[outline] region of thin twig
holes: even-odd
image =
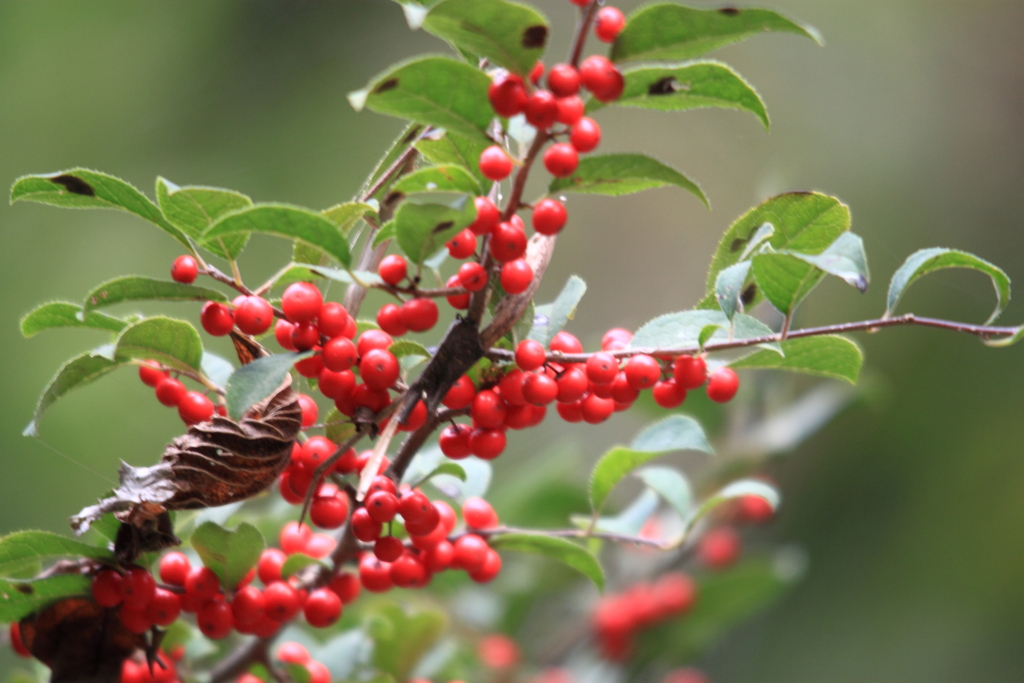
[[[579,17],[572,42],[572,46],[568,62],[574,67],[578,66],[589,30],[591,24],[600,3],[596,0],[591,0],[588,6],[581,8]]]
[[[520,534],[564,538],[596,538],[616,542],[650,546],[664,549],[670,546],[670,542],[639,536],[606,532],[590,531],[586,529],[559,529],[545,530],[523,529],[503,526],[487,529],[473,530],[467,533],[488,537],[506,534]]]

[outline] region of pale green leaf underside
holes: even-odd
[[[203,352],[202,341],[197,331],[190,323],[161,316],[156,316],[134,323],[122,332],[115,343],[113,359],[119,361],[128,361],[132,359],[154,360],[173,368],[188,371],[200,371]]]
[[[750,316],[736,313],[731,323],[724,312],[717,310],[694,310],[661,315],[646,323],[637,331],[630,343],[631,348],[648,350],[665,349],[695,349],[702,346],[702,334],[708,326],[714,325],[719,327],[710,338],[704,337],[704,343],[723,342],[730,340],[729,327],[733,327],[731,340],[756,339],[773,335],[771,328]],[[782,351],[777,342],[765,342],[761,347],[771,349],[781,355]]]
[[[38,564],[41,560],[57,557],[86,557],[107,562],[114,562],[113,556],[108,550],[89,545],[47,531],[19,531],[0,538],[0,576],[9,576],[26,566]]]
[[[248,196],[234,191],[217,188],[197,186],[180,187],[163,178],[158,178],[156,184],[157,200],[161,210],[168,221],[195,240],[218,218],[228,213],[252,206],[252,201]],[[248,233],[223,238],[219,241],[208,244],[206,248],[216,255],[233,259],[238,257],[248,241]]]
[[[15,622],[49,604],[59,599],[74,596],[90,596],[91,586],[90,578],[83,574],[65,574],[27,582],[13,582],[0,579],[0,623]]]
[[[529,338],[539,342],[545,347],[549,346],[552,339],[574,316],[578,305],[586,291],[586,283],[578,276],[572,274],[553,303],[536,307],[531,328],[528,335]]]
[[[596,557],[581,546],[565,539],[536,534],[518,533],[516,534],[504,534],[492,537],[488,543],[495,549],[535,554],[557,560],[575,569],[592,581],[599,590],[604,591],[604,573]]]
[[[249,408],[272,394],[283,382],[295,362],[311,356],[312,352],[307,351],[302,353],[286,353],[272,355],[257,359],[237,369],[228,380],[226,388],[226,405],[229,416],[236,420],[240,419]]]
[[[396,239],[403,252],[414,264],[421,264],[459,232],[474,221],[476,214],[475,203],[464,196],[451,206],[436,204],[420,204],[409,201],[402,202],[395,214],[394,221]]]

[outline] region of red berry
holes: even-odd
[[[509,294],[516,295],[526,291],[529,287],[533,279],[534,274],[532,268],[524,259],[520,258],[504,264],[501,270],[500,281],[503,289]]]
[[[476,211],[476,218],[468,228],[477,235],[484,235],[489,233],[497,226],[500,221],[501,213],[497,206],[487,197],[476,197],[474,200]]]
[[[168,377],[167,373],[161,370],[156,366],[148,363],[144,363],[139,366],[139,376],[141,381],[146,385],[155,388],[160,381]]]
[[[501,223],[493,230],[489,244],[489,251],[496,260],[503,263],[522,257],[525,253],[527,244],[527,238],[523,229],[511,221]]]
[[[508,118],[520,113],[524,110],[527,100],[527,94],[522,79],[515,75],[509,75],[493,80],[488,89],[488,98],[494,111],[500,116]]]
[[[279,533],[279,543],[283,551],[287,554],[303,553],[313,533],[311,528],[304,524],[293,521],[284,525]]]
[[[273,309],[267,301],[257,296],[245,296],[235,310],[234,317],[235,323],[242,332],[252,335],[261,335],[269,329],[274,319]]]
[[[402,319],[408,329],[414,332],[424,332],[430,330],[437,322],[439,314],[437,304],[430,298],[415,298],[405,302],[402,306]]]
[[[591,0],[568,0],[573,4],[580,7],[585,7],[590,4]]]
[[[391,578],[395,585],[404,588],[421,587],[427,584],[427,574],[425,568],[416,557],[407,553],[391,564],[390,571]]]
[[[298,400],[301,410],[301,428],[306,429],[316,423],[319,413],[319,409],[314,399],[306,394],[298,394]]]
[[[556,64],[550,70],[547,81],[550,89],[557,97],[562,98],[574,95],[578,92],[580,85],[580,78],[579,73],[576,68],[568,64]]]
[[[627,349],[632,340],[633,334],[627,330],[620,328],[614,328],[606,332],[602,339],[602,351],[613,351]]]
[[[357,598],[360,592],[361,588],[358,578],[353,574],[346,572],[340,572],[331,579],[328,588],[336,593],[344,604],[348,604]]]
[[[470,447],[473,455],[485,460],[490,460],[496,458],[504,451],[507,441],[504,430],[498,429],[475,428],[470,435]]]
[[[344,337],[336,337],[324,345],[322,353],[322,361],[325,367],[335,372],[342,372],[352,367],[355,363],[359,355],[355,345],[351,340]]]
[[[514,406],[521,406],[526,404],[526,400],[522,392],[522,387],[527,375],[518,369],[513,369],[501,379],[499,386],[502,396],[507,404]]]
[[[739,379],[737,375],[731,368],[725,367],[720,367],[710,374],[706,391],[709,398],[716,402],[722,403],[730,401],[735,395],[738,389],[739,383]]]
[[[357,407],[361,406],[369,409],[373,412],[378,412],[391,403],[390,395],[386,389],[373,389],[365,384],[357,386],[352,395],[351,400]]]
[[[427,551],[425,559],[427,568],[433,572],[439,572],[449,568],[454,558],[454,546],[446,540],[441,540]]]
[[[540,406],[549,404],[557,399],[558,389],[557,382],[546,374],[529,374],[523,384],[523,394],[529,404]]]
[[[557,101],[558,110],[557,121],[568,126],[572,126],[582,119],[585,112],[585,105],[582,99],[577,95],[572,95],[568,97],[559,98]]]
[[[474,397],[471,409],[471,418],[479,425],[488,429],[498,428],[503,424],[507,411],[507,406],[502,397],[493,390],[488,389],[478,392]]]
[[[470,377],[466,375],[462,375],[452,386],[445,396],[442,402],[445,406],[451,409],[456,410],[469,406],[472,402],[476,392],[475,387]]]
[[[382,524],[371,517],[366,507],[355,510],[352,514],[351,523],[355,537],[364,542],[373,542],[380,536],[382,529]]]
[[[32,657],[32,655],[22,640],[20,633],[20,625],[16,620],[10,624],[9,631],[10,640],[12,648],[19,656],[26,658]]]
[[[181,605],[179,596],[172,592],[161,588],[156,588],[152,597],[146,608],[146,616],[152,623],[158,626],[168,626],[176,621],[181,611]]]
[[[559,403],[556,407],[560,417],[565,421],[571,423],[577,423],[583,420],[580,401],[569,403]]]
[[[367,554],[359,561],[359,574],[361,585],[371,592],[378,593],[382,593],[389,590],[394,586],[390,574],[390,564],[382,562],[371,554]]]
[[[546,358],[546,351],[541,343],[531,339],[525,339],[518,344],[515,353],[515,363],[523,370],[529,372],[539,369],[544,365]]]
[[[537,203],[533,208],[532,217],[532,225],[537,232],[546,235],[555,235],[563,228],[567,221],[567,212],[565,206],[560,201],[550,198],[546,198]]]
[[[506,427],[517,430],[525,429],[531,426],[533,422],[535,409],[543,409],[528,403],[525,398],[521,396],[522,390],[520,386],[520,398],[522,398],[522,403],[518,405],[514,405],[510,407],[505,422]],[[524,381],[531,375],[517,371],[522,374],[522,380]]]
[[[531,69],[529,73],[529,80],[535,85],[539,84],[540,81],[544,74],[544,65],[542,61],[538,60]]]
[[[407,263],[404,257],[392,254],[384,257],[378,268],[378,272],[382,279],[388,284],[393,285],[397,285],[407,277]]]
[[[474,529],[487,529],[498,526],[499,521],[498,517],[493,508],[487,501],[479,497],[470,497],[462,504],[462,515],[468,527]]]
[[[556,400],[560,403],[574,403],[584,396],[587,391],[589,383],[585,371],[578,366],[571,366],[561,374],[556,381],[558,389]]]
[[[386,536],[379,538],[375,542],[373,551],[375,556],[379,559],[386,562],[393,562],[403,555],[405,549],[403,543],[397,538],[393,536]]]
[[[487,178],[494,181],[501,181],[508,177],[512,170],[513,166],[513,162],[499,145],[492,145],[484,150],[481,154],[479,161],[479,166],[482,174]]]
[[[330,555],[337,546],[337,541],[331,536],[327,534],[314,534],[307,545],[305,551],[306,554],[317,559],[323,559]]]
[[[343,494],[328,496],[318,496],[314,498],[310,508],[310,519],[316,526],[326,529],[336,529],[343,525],[348,515],[348,506],[347,499]]]
[[[594,27],[595,36],[600,40],[607,43],[613,42],[625,26],[626,19],[623,13],[616,7],[607,6],[602,8],[598,11]]]
[[[137,634],[142,634],[149,630],[153,624],[147,616],[145,608],[133,607],[123,604],[119,610],[118,615],[123,625],[130,631]]]
[[[218,577],[214,571],[204,566],[200,566],[191,569],[186,577],[185,585],[186,595],[200,601],[210,600],[220,592],[220,582]]]
[[[172,263],[171,272],[172,279],[179,283],[190,284],[196,280],[198,273],[198,265],[195,259],[189,255],[181,255]]]
[[[159,574],[161,579],[164,583],[176,586],[184,586],[187,575],[191,568],[190,562],[187,556],[180,552],[175,551],[168,553],[162,557],[159,566]]]
[[[425,495],[417,491],[402,496],[400,501],[399,510],[404,520],[407,531],[414,536],[424,536],[433,532],[440,522],[440,515],[437,509]]]
[[[573,335],[563,330],[558,332],[552,339],[549,345],[550,351],[557,351],[568,354],[582,353],[583,349],[581,342]]]
[[[655,401],[660,407],[669,409],[677,407],[685,401],[686,395],[686,389],[682,388],[673,378],[665,381],[660,381],[655,384],[652,390],[652,395]]]
[[[123,582],[122,575],[113,570],[105,569],[97,573],[92,580],[91,589],[94,600],[103,607],[112,607],[116,606],[122,602],[121,586]]]
[[[621,95],[624,85],[624,79],[616,67],[605,57],[598,55],[592,55],[583,61],[580,67],[581,84],[586,88],[601,102],[608,102],[613,101]]]
[[[543,156],[543,162],[548,172],[557,177],[562,178],[572,175],[575,171],[579,163],[577,151],[570,143],[555,143],[546,150]]]
[[[380,524],[388,523],[393,519],[399,508],[399,503],[398,499],[394,494],[387,491],[379,491],[366,498],[365,507],[370,518],[374,521]]]
[[[265,600],[265,614],[276,622],[288,622],[297,614],[301,607],[299,593],[295,588],[285,581],[276,581],[267,586],[264,592]]]
[[[518,646],[511,638],[502,634],[492,634],[481,639],[476,647],[479,658],[487,668],[498,670],[511,669],[520,661],[520,654]]]
[[[234,624],[231,608],[227,603],[219,601],[209,601],[197,611],[197,624],[204,635],[212,639],[219,639],[227,637],[233,628]]]
[[[343,475],[356,471],[357,466],[358,456],[354,448],[350,448],[337,460],[335,467],[335,472]]]
[[[396,358],[389,350],[373,349],[362,357],[359,368],[361,376],[366,385],[373,389],[387,389],[393,385],[400,375],[400,367]]]
[[[771,504],[766,499],[756,495],[745,495],[740,497],[737,504],[738,508],[738,515],[740,519],[745,522],[759,524],[768,520],[775,514]]]
[[[284,563],[287,559],[287,555],[281,550],[274,548],[270,548],[263,551],[257,564],[257,576],[264,585],[268,585],[275,581],[280,581],[282,578],[281,570]]]
[[[528,98],[525,109],[525,116],[528,123],[540,130],[547,130],[556,121],[558,110],[555,94],[546,90],[535,90]]]
[[[731,527],[720,527],[708,531],[700,541],[697,550],[698,559],[708,567],[719,569],[729,566],[738,559],[741,549],[741,541],[738,535]]]
[[[613,381],[618,372],[619,368],[618,361],[611,354],[604,352],[599,352],[587,359],[586,366],[586,371],[589,381],[594,384],[601,385],[608,384]]]
[[[342,611],[342,602],[338,595],[324,587],[313,591],[309,596],[303,609],[306,620],[310,625],[316,628],[324,628],[333,624],[340,618]],[[330,681],[329,673],[326,680]]]
[[[237,591],[231,602],[232,615],[234,620],[237,624],[251,623],[259,619],[265,612],[266,601],[263,592],[252,586],[247,586]]]
[[[166,377],[157,384],[155,392],[158,400],[161,404],[170,407],[174,407],[180,404],[182,400],[188,392],[184,384],[176,379]]]
[[[298,350],[292,341],[292,336],[295,325],[283,319],[278,319],[275,325],[275,338],[279,345],[286,350],[293,351]]]
[[[444,428],[439,436],[439,445],[443,454],[452,459],[463,459],[471,455],[469,440],[471,429],[464,425],[450,425]]]
[[[288,663],[305,664],[311,662],[311,655],[305,646],[293,641],[289,641],[282,644],[278,649],[276,653],[276,658],[282,662]]]
[[[467,292],[459,294],[453,294],[446,296],[447,302],[454,308],[462,310],[469,308],[471,295]],[[446,288],[461,288],[462,284],[458,274],[453,274],[446,282]]]
[[[602,398],[594,394],[590,394],[581,400],[580,408],[583,420],[589,424],[597,424],[606,420],[614,411],[614,401],[609,398]]]
[[[650,388],[661,378],[661,367],[657,360],[647,354],[640,354],[630,358],[626,363],[624,370],[627,383],[634,389],[640,390]]]
[[[380,491],[386,491],[396,496],[398,490],[393,480],[386,476],[378,475],[373,477],[367,495]]]
[[[487,285],[488,279],[487,271],[481,264],[474,261],[462,264],[459,269],[458,274],[460,285],[471,292],[481,291]]]
[[[477,571],[469,573],[470,579],[477,583],[486,583],[494,579],[500,571],[502,564],[500,556],[495,550],[489,548],[482,567]]]
[[[335,372],[325,367],[320,373],[318,377],[318,387],[323,395],[332,399],[346,399],[351,396],[356,384],[355,374],[350,371]]]
[[[639,394],[639,390],[630,385],[626,372],[621,370],[611,384],[611,397],[616,403],[623,404],[630,404],[638,398]]]
[[[305,322],[292,325],[291,345],[298,351],[304,351],[312,349],[318,345],[320,341],[320,333],[316,325],[309,322]]]
[[[573,125],[570,131],[570,142],[575,149],[581,153],[589,152],[596,148],[599,144],[601,139],[601,130],[597,122],[588,117],[582,117]]]
[[[201,311],[201,324],[205,331],[212,336],[222,336],[226,335],[233,329],[234,323],[233,314],[231,310],[223,304],[216,302],[207,302],[203,307]]]
[[[349,316],[345,308],[340,303],[334,302],[328,302],[323,304],[317,318],[317,326],[321,334],[331,338],[339,337],[343,335],[348,324],[348,320]]]
[[[476,236],[471,229],[466,228],[460,232],[454,237],[448,241],[447,246],[450,256],[457,259],[464,259],[474,254],[477,246]]]
[[[214,405],[211,400],[204,395],[199,393],[190,391],[186,394],[178,405],[178,410],[180,418],[187,424],[196,424],[210,420],[213,416],[215,411]]]
[[[484,563],[487,558],[488,545],[484,539],[474,534],[467,534],[460,537],[454,544],[455,555],[452,563],[457,567],[471,573],[478,571],[483,568]]]
[[[138,567],[134,567],[125,574],[120,585],[120,592],[123,603],[131,608],[142,609],[152,600],[156,589],[156,582],[148,570]]]
[[[683,355],[678,357],[675,361],[673,369],[673,375],[677,383],[683,388],[689,390],[698,388],[704,384],[706,380],[707,372],[706,363],[703,357]]]
[[[321,292],[315,285],[305,282],[296,282],[287,287],[282,296],[281,306],[286,316],[293,322],[311,322],[317,317],[323,304],[323,298]]]

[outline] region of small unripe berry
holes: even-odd
[[[579,161],[577,151],[570,143],[555,143],[546,150],[543,156],[543,161],[546,169],[553,175],[560,178],[568,177],[574,173],[578,165]]]
[[[282,296],[281,306],[286,316],[293,322],[311,322],[317,317],[323,304],[323,298],[321,292],[315,285],[305,282],[296,282],[287,287]]]
[[[392,285],[397,285],[407,277],[407,263],[404,257],[393,254],[384,257],[378,268],[378,273],[385,283]]]
[[[190,284],[194,282],[198,274],[198,265],[195,259],[189,255],[181,255],[172,263],[171,272],[172,279],[179,283]]]
[[[273,309],[267,301],[257,296],[246,296],[236,308],[234,315],[235,323],[242,332],[252,335],[261,335],[269,329],[274,319]]]
[[[537,203],[533,208],[532,217],[532,225],[537,232],[546,235],[555,235],[563,228],[567,221],[567,211],[563,203],[553,198],[546,198]]]
[[[487,178],[494,181],[501,181],[508,177],[512,171],[513,167],[513,163],[504,150],[499,145],[492,145],[484,150],[481,154],[479,161],[479,166],[482,174]]]
[[[501,213],[497,206],[487,197],[476,197],[474,200],[476,211],[476,218],[469,228],[474,234],[482,236],[489,233],[497,226],[500,221]]]
[[[581,153],[586,153],[591,151],[599,145],[601,138],[601,130],[597,122],[588,117],[582,117],[573,125],[570,131],[570,142],[575,149]]]
[[[738,389],[739,383],[739,379],[737,375],[731,368],[725,367],[720,367],[710,374],[706,390],[709,398],[716,402],[722,403],[730,401],[735,395]]]
[[[234,324],[233,313],[227,306],[218,302],[206,302],[201,311],[201,324],[205,331],[212,336],[223,336],[228,334],[233,328]]]
[[[208,421],[214,416],[215,408],[211,400],[204,395],[197,392],[189,391],[182,399],[178,406],[179,417],[186,423],[190,425]]]
[[[607,6],[602,8],[598,11],[594,27],[595,36],[600,40],[607,43],[613,42],[624,27],[626,23],[626,19],[623,13],[616,7]]]

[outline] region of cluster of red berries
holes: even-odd
[[[698,561],[709,569],[723,569],[732,565],[739,557],[742,551],[742,538],[732,526],[726,524],[711,529],[702,536],[697,546],[696,552]],[[763,524],[773,517],[774,511],[770,503],[762,497],[755,495],[745,495],[736,500],[731,516],[734,523],[747,524]]]
[[[176,378],[156,364],[151,362],[144,362],[139,367],[139,376],[142,382],[148,386],[154,388],[157,399],[162,404],[169,407],[176,407],[182,420],[187,424],[196,424],[210,419],[217,408],[207,396],[195,391],[189,391],[183,382]],[[219,407],[222,412],[224,407]]]
[[[653,583],[639,582],[622,593],[606,595],[599,600],[592,614],[592,621],[600,647],[605,657],[617,661],[625,659],[629,655],[634,632],[686,612],[692,607],[697,595],[697,585],[687,574],[675,572],[664,574]]]
[[[177,646],[168,654],[162,649],[158,650],[156,661],[150,666],[143,657],[137,656],[126,658],[123,663],[120,677],[121,683],[177,683],[181,680],[178,675],[177,663],[184,657],[184,646]]]

